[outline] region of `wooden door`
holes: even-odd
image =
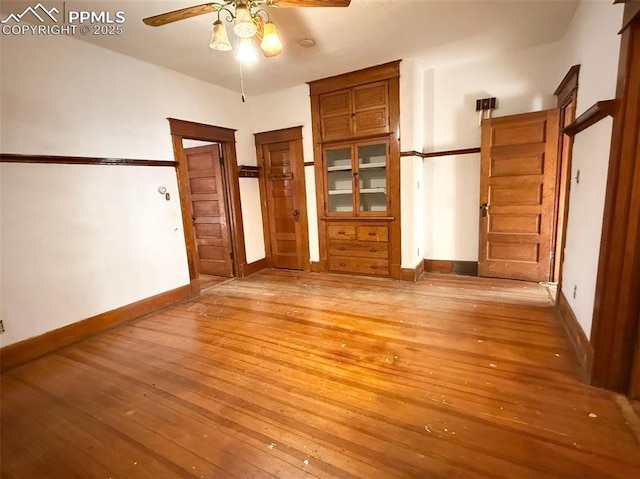
[[[309,261],[308,235],[305,188],[301,133],[299,139],[260,144],[264,139],[268,140],[271,133],[261,133],[256,135],[256,142],[264,173],[264,199],[267,208],[263,213],[268,253],[273,268],[308,269]],[[272,138],[280,139],[287,135],[273,133]],[[300,133],[300,128],[280,130],[289,133],[292,129]]]
[[[484,120],[482,126],[481,163],[480,218],[479,275],[485,276],[536,281],[549,281],[552,267],[552,241],[556,180],[559,127],[558,109]]]
[[[184,149],[187,164],[192,218],[193,222],[197,255],[196,259],[199,273],[229,277],[233,276],[232,250],[230,237],[225,190],[223,183],[221,156],[219,145],[215,144],[206,146]]]

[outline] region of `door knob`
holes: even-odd
[[[481,214],[484,218],[485,217],[488,215],[488,211],[489,205],[486,203],[482,203],[484,204],[480,205]]]

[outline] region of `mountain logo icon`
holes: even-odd
[[[0,23],[5,24],[12,20],[16,23],[19,23],[29,12],[37,19],[42,23],[45,23],[47,17],[57,23],[58,21],[54,14],[60,14],[59,10],[55,7],[48,9],[41,4],[43,3],[38,3],[33,7],[29,6],[20,14],[11,13],[6,19],[0,21]]]

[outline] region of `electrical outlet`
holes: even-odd
[[[0,333],[4,333],[5,331],[3,323],[3,320],[0,320]]]
[[[420,254],[420,248],[417,248],[417,255],[419,258]]]
[[[573,293],[573,297],[575,300],[577,293],[577,285],[574,285]]]

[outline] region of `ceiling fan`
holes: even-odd
[[[278,55],[282,50],[282,44],[277,34],[275,26],[270,20],[268,11],[262,7],[282,8],[295,7],[348,7],[351,0],[218,0],[217,2],[207,3],[161,14],[143,19],[144,24],[156,27],[208,13],[217,13],[217,19],[213,24],[213,31],[209,47],[215,50],[224,51],[232,50],[225,27],[221,20],[222,14],[227,22],[233,23],[233,31],[239,39],[239,47],[236,57],[242,62],[255,61],[255,51],[252,44],[254,38],[258,42],[264,55],[268,57]]]

